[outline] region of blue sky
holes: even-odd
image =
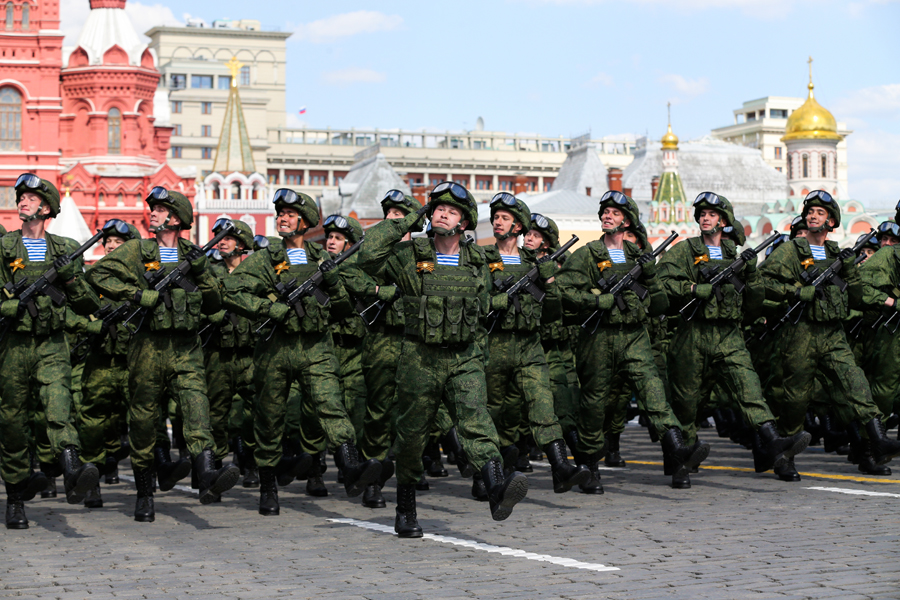
[[[667,102],[672,101],[673,130],[683,139],[699,138],[713,128],[733,123],[732,111],[745,101],[765,96],[805,96],[808,55],[812,55],[817,99],[855,132],[849,138],[850,195],[874,206],[893,205],[900,196],[900,40],[900,2],[893,0],[846,2],[791,0],[495,0],[444,2],[269,2],[256,5],[230,0],[165,0],[159,3],[129,1],[128,10],[141,32],[155,24],[183,22],[188,15],[206,20],[255,18],[266,28],[295,32],[288,42],[287,107],[292,123],[299,123],[298,108],[308,107],[301,120],[315,127],[349,127],[471,129],[480,115],[489,130],[569,136],[591,131],[595,137],[627,133],[657,137],[665,132]],[[68,34],[78,33],[88,0],[62,0],[63,28]]]

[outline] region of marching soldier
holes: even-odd
[[[213,314],[221,308],[221,298],[218,280],[208,267],[209,261],[202,250],[180,236],[180,232],[192,228],[193,208],[189,200],[178,192],[155,186],[145,200],[150,207],[149,228],[155,237],[147,240],[130,240],[95,264],[88,275],[89,282],[106,297],[116,301],[128,301],[146,311],[140,329],[133,335],[128,353],[130,399],[128,416],[131,459],[137,490],[137,498],[134,516],[136,521],[151,522],[155,520],[153,473],[155,465],[161,491],[169,489],[190,470],[180,462],[162,461],[155,454],[158,427],[170,396],[177,397],[184,416],[183,429],[188,451],[193,458],[193,468],[199,487],[201,504],[209,504],[234,485],[239,477],[239,469],[232,464],[216,469],[214,452],[215,442],[210,431],[209,406],[202,352],[198,335],[201,314]],[[193,293],[176,286],[162,292],[152,289],[145,274],[151,271],[167,273],[184,260],[191,262],[188,276],[199,289]]]
[[[377,280],[396,285],[402,295],[407,339],[402,347],[397,374],[397,395],[398,415],[396,435],[397,495],[395,530],[401,538],[420,537],[424,534],[417,521],[415,487],[424,471],[421,457],[443,397],[452,408],[466,455],[473,467],[480,470],[489,496],[492,517],[497,521],[507,519],[514,507],[527,493],[528,483],[526,477],[517,471],[505,478],[495,429],[485,405],[486,388],[483,361],[485,328],[482,321],[484,309],[490,305],[490,278],[484,251],[478,246],[463,239],[462,232],[476,228],[477,206],[471,194],[455,182],[442,182],[431,191],[429,204],[401,219],[386,219],[371,228],[359,257],[359,266]],[[402,241],[407,234],[419,227],[424,214],[430,218],[435,236]]]
[[[283,474],[282,447],[286,410],[291,385],[295,380],[313,404],[330,446],[335,447],[335,462],[343,472],[345,488],[349,496],[357,496],[380,475],[381,467],[379,461],[360,462],[355,444],[355,431],[344,407],[339,377],[339,368],[329,327],[329,317],[349,314],[353,309],[334,262],[320,245],[303,240],[306,232],[320,221],[315,200],[282,187],[273,196],[279,241],[274,241],[242,262],[225,281],[225,308],[249,319],[271,319],[275,325],[270,340],[257,344],[254,360],[254,383],[257,395],[254,404],[255,457],[260,477],[259,514],[276,516],[280,513],[277,478]],[[322,292],[331,299],[326,307],[312,295],[302,297],[293,307],[288,304],[282,291],[292,284],[301,285],[317,272],[322,272]],[[304,466],[298,462],[297,471],[308,470],[311,459]]]
[[[79,439],[70,417],[72,406],[70,354],[64,331],[67,307],[85,316],[99,308],[99,299],[84,280],[82,257],[72,260],[68,256],[79,247],[73,240],[47,233],[48,222],[60,213],[59,193],[53,183],[26,172],[16,182],[16,205],[23,229],[5,234],[0,242],[0,280],[8,289],[39,278],[53,266],[58,276],[52,285],[62,302],[53,301],[49,295],[40,295],[26,306],[7,294],[0,304],[0,423],[0,470],[7,492],[6,528],[23,530],[29,526],[23,503],[47,488],[49,477],[63,476],[68,504],[81,503],[87,493],[96,487],[100,473],[93,463],[83,463],[79,457]],[[46,420],[46,433],[52,452],[59,457],[57,463],[41,463],[41,473],[31,470],[27,416],[31,413],[30,402],[37,397]]]

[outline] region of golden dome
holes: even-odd
[[[679,138],[672,132],[671,124],[668,125],[667,133],[663,136],[661,140],[662,144],[662,149],[672,149],[677,150]]]
[[[814,86],[811,80],[808,85],[809,91],[808,98],[804,104],[793,112],[788,119],[784,136],[780,140],[785,141],[802,139],[841,140],[842,136],[837,133],[837,124],[833,115],[816,101],[813,92]]]

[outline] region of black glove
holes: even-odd
[[[843,248],[837,257],[844,263],[844,266],[851,266],[856,259],[856,255],[851,248]]]
[[[652,279],[656,273],[656,257],[649,253],[640,256],[636,261],[642,268],[642,273],[645,279]]]
[[[749,248],[740,253],[740,258],[745,262],[745,272],[750,273],[755,272],[757,267],[757,258],[758,254],[754,249]]]
[[[206,269],[208,265],[208,260],[206,255],[201,248],[195,246],[195,247],[190,250],[184,258],[191,263],[191,272],[196,275],[202,274]]]
[[[319,264],[319,269],[323,274],[323,281],[327,286],[332,287],[338,283],[338,276],[336,268],[338,265],[333,259],[327,259]]]
[[[56,269],[59,279],[64,282],[70,281],[75,275],[75,262],[67,255],[63,255],[55,259],[52,266]]]

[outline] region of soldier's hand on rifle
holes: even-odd
[[[757,267],[757,254],[755,250],[749,247],[740,254],[740,258],[744,261],[745,265],[744,269],[747,274],[752,273],[756,271]]]
[[[14,317],[17,315],[19,307],[19,299],[10,299],[3,301],[0,305],[0,316],[10,318]]]
[[[637,260],[637,263],[642,266],[642,273],[645,278],[650,279],[654,277],[656,273],[656,258],[650,253],[641,255]]]
[[[713,285],[706,283],[703,283],[695,285],[694,292],[695,297],[701,300],[706,300],[712,295],[713,289]]]
[[[200,275],[208,268],[208,260],[206,255],[201,248],[195,247],[189,251],[185,258],[187,260],[191,263],[190,271],[195,275]]]
[[[502,311],[507,309],[509,304],[509,299],[507,293],[501,293],[491,297],[491,308],[494,310]]]
[[[546,261],[538,264],[538,272],[540,277],[545,281],[553,278],[557,270],[556,265],[551,261]]]
[[[843,267],[852,267],[856,259],[856,255],[851,248],[843,248],[837,257],[844,263]]]
[[[99,320],[89,321],[85,328],[85,332],[90,335],[99,335],[102,333],[104,324],[103,321],[98,319]]]
[[[277,322],[283,322],[289,311],[290,307],[286,304],[278,302],[273,302],[270,306],[268,312],[268,317]]]
[[[323,282],[329,287],[333,287],[338,284],[339,278],[335,261],[331,259],[327,259],[320,264],[319,268],[323,275]]]
[[[795,292],[797,299],[803,302],[810,302],[814,300],[816,295],[816,287],[811,285],[802,286]]]
[[[56,269],[59,279],[64,282],[68,282],[74,279],[76,264],[68,255],[61,255],[53,263],[54,268]]]
[[[152,309],[158,304],[161,295],[155,290],[147,289],[145,290],[139,290],[135,293],[134,302],[143,308]]]
[[[379,286],[376,293],[378,300],[386,302],[391,302],[395,300],[398,295],[398,287],[391,285],[393,286]]]
[[[613,294],[606,293],[600,294],[597,298],[597,308],[602,311],[605,311],[611,309],[614,303],[614,298]]]

